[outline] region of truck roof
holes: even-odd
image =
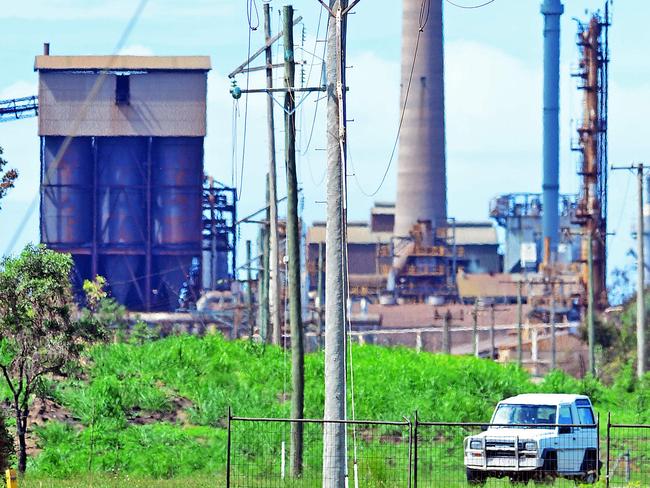
[[[522,394],[502,400],[499,404],[527,404],[534,405],[538,404],[547,405],[556,405],[575,402],[578,399],[589,399],[586,395],[567,394]]]

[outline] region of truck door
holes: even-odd
[[[574,418],[571,405],[559,405],[558,425],[558,447],[557,451],[558,469],[559,473],[570,473],[579,472],[582,461],[583,454],[578,443],[578,431],[570,425],[577,423]]]
[[[593,427],[596,423],[596,422],[591,405],[588,400],[577,399],[576,405],[578,423],[585,426],[576,429],[577,441],[580,451],[583,455],[587,449],[598,449],[598,435],[597,428]],[[587,468],[597,469],[597,464],[592,464]]]

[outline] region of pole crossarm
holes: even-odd
[[[263,53],[272,45],[284,35],[284,32],[279,32],[271,38],[265,42],[265,45],[259,49],[253,54],[243,63],[240,65],[232,72],[227,76],[230,78],[234,78],[238,74],[242,72],[253,61],[261,54]],[[303,17],[299,16],[294,20],[293,25],[294,26],[301,22]]]
[[[247,93],[271,93],[304,92],[324,92],[328,89],[323,86],[319,87],[289,88],[280,87],[276,88],[265,88],[243,89],[241,91],[242,94]]]

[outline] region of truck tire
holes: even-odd
[[[543,466],[536,471],[535,483],[541,485],[552,485],[557,475],[557,452],[553,450],[548,450],[543,453]]]
[[[466,475],[467,483],[472,486],[484,486],[487,480],[487,473],[483,471],[471,469],[472,468],[466,468]]]
[[[584,474],[579,478],[582,483],[589,484],[593,484],[597,482],[599,475],[600,468],[600,464],[601,464],[597,458],[597,451],[594,449],[586,449],[581,468],[581,470]]]

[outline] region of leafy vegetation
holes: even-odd
[[[9,163],[6,160],[2,158],[4,148],[0,147],[0,205],[1,203],[1,199],[5,197],[8,190],[14,187],[15,181],[18,177],[18,172],[14,169],[4,170],[5,166]]]
[[[95,346],[83,361],[85,366],[80,379],[69,379],[50,386],[49,395],[75,419],[67,423],[49,422],[35,429],[42,452],[31,460],[33,477],[48,476],[76,480],[91,474],[110,484],[106,474],[160,479],[224,473],[226,442],[225,416],[229,406],[236,415],[255,417],[287,417],[289,413],[290,358],[281,349],[240,341],[227,341],[220,336],[176,336],[140,344],[141,340]],[[475,358],[418,353],[411,349],[355,345],[353,349],[356,417],[362,419],[400,420],[416,411],[421,419],[436,421],[487,421],[496,402],[505,397],[524,392],[572,392],[590,394],[601,412],[612,410],[616,422],[645,421],[650,400],[650,379],[640,384],[622,374],[612,387],[606,387],[593,378],[575,379],[560,372],[553,372],[540,384],[533,383],[527,373],[517,368]],[[321,417],[323,401],[323,353],[313,353],[306,356],[306,417]]]
[[[51,251],[42,246],[26,246],[18,257],[5,257],[0,264],[0,370],[11,393],[10,399],[15,416],[18,441],[18,470],[23,473],[26,468],[26,437],[29,414],[29,403],[33,395],[37,393],[47,376],[65,374],[65,368],[79,357],[85,343],[96,338],[98,330],[90,321],[74,320],[74,305],[69,279],[72,266],[71,256]]]

